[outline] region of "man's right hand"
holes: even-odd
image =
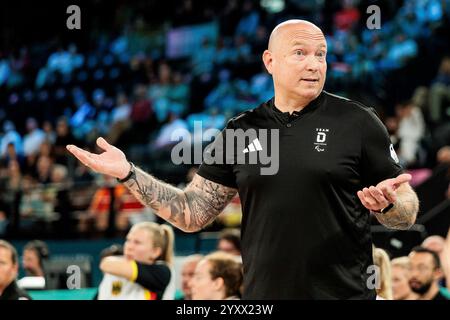
[[[119,149],[109,144],[104,138],[100,137],[96,140],[97,144],[104,152],[100,154],[91,153],[80,148],[74,145],[67,145],[66,148],[70,152],[85,165],[95,171],[100,173],[105,174],[121,179],[125,178],[128,174],[131,168],[130,164],[127,160],[125,154]]]

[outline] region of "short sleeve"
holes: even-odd
[[[230,129],[234,130],[233,119],[231,119],[225,128],[221,133],[216,136],[213,142],[206,147],[205,153],[205,157],[197,173],[199,175],[206,179],[225,186],[233,188],[237,188],[236,179],[233,169],[232,154],[227,154],[225,146],[227,145],[226,136],[226,130]]]
[[[398,159],[390,139],[386,128],[374,110],[370,108],[366,111],[364,119],[362,121],[362,157],[361,161],[362,175],[362,182],[364,186],[375,185],[386,179],[392,178],[402,173],[403,169],[398,163]]]
[[[168,266],[162,263],[149,264],[145,264],[133,261],[134,267],[132,268],[136,270],[136,274],[132,274],[135,279],[131,279],[145,288],[151,291],[158,292],[163,292],[166,288],[170,281],[171,276],[171,272]]]

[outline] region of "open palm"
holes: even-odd
[[[84,150],[74,145],[67,145],[66,148],[70,152],[85,165],[95,171],[100,173],[109,175],[120,179],[126,177],[130,169],[130,165],[126,158],[125,154],[119,149],[108,143],[104,138],[101,137],[96,140],[97,144],[104,152],[100,154],[95,154]]]

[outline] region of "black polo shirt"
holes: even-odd
[[[271,175],[262,175],[260,169],[268,166],[260,163],[210,164],[203,163],[198,172],[200,176],[220,184],[238,189],[243,209],[242,230],[242,255],[244,267],[244,299],[374,299],[376,294],[374,289],[369,289],[372,260],[372,242],[370,230],[370,213],[360,202],[356,192],[364,187],[374,185],[385,179],[397,176],[402,170],[398,164],[386,129],[373,110],[353,101],[323,91],[318,97],[299,112],[291,114],[283,113],[275,107],[272,100],[233,118],[227,124],[227,129],[279,129],[279,162],[278,173]],[[217,142],[222,139],[226,142],[226,135],[220,135],[210,146],[213,155],[223,153],[224,158],[230,160],[229,150],[219,148]],[[249,137],[247,154],[266,148],[273,150],[271,143],[257,148]],[[244,151],[235,148],[232,157]]]

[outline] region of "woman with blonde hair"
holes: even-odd
[[[377,280],[378,285],[376,289],[378,297],[387,300],[393,300],[392,284],[391,269],[390,259],[386,251],[380,248],[373,247],[373,259],[374,263],[379,269],[379,274],[377,274],[378,279]]]
[[[105,274],[99,288],[98,300],[109,300],[113,299],[124,300],[158,300],[162,299],[168,289],[168,287],[173,280],[171,268],[173,260],[173,252],[174,236],[173,229],[168,225],[162,225],[152,222],[142,222],[133,226],[127,235],[124,247],[124,256],[111,256],[103,258],[100,264],[100,268]]]

